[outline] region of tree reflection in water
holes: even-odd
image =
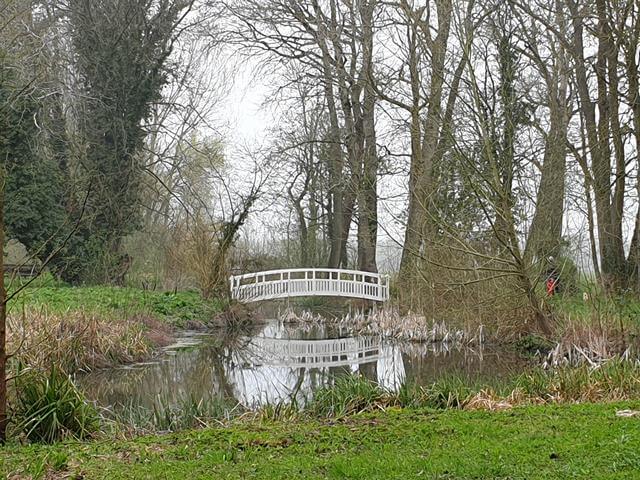
[[[123,368],[95,371],[78,378],[79,383],[88,396],[103,405],[136,405],[151,408],[160,396],[165,403],[174,404],[187,397],[198,399],[223,399],[250,408],[294,400],[301,406],[310,399],[318,388],[332,384],[337,376],[356,372],[390,390],[396,390],[407,381],[425,385],[446,375],[461,375],[472,380],[482,379],[490,382],[524,369],[525,363],[513,353],[477,350],[445,343],[427,344],[393,342],[370,337],[350,337],[347,333],[322,324],[300,328],[274,321],[262,325],[255,331],[239,335],[218,334],[189,336],[184,339],[198,344],[170,348],[155,362]]]

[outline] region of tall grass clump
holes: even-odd
[[[470,384],[462,377],[452,375],[450,376],[441,378],[426,386],[421,386],[411,383],[403,385],[394,396],[397,403],[401,406],[407,408],[457,409],[465,408],[469,401],[472,395],[476,392],[478,388]]]
[[[97,412],[94,406],[86,400],[84,396],[76,387],[70,377],[56,368],[52,368],[47,374],[33,370],[20,372],[15,380],[15,400],[12,404],[12,419],[16,435],[24,435],[30,442],[51,443],[69,438],[80,439],[86,438],[98,430],[99,424]]]
[[[273,422],[290,421],[297,418],[301,410],[295,398],[292,402],[286,402],[282,401],[274,403],[269,403],[260,408],[257,413],[257,418],[264,421],[275,421]]]
[[[385,405],[389,393],[374,382],[363,377],[354,375],[345,375],[337,378],[334,385],[319,389],[306,409],[313,415],[329,417],[339,417],[357,413]]]
[[[440,379],[428,386],[424,388],[422,397],[420,400],[420,406],[439,409],[464,408],[473,391],[472,386],[468,385],[463,378],[455,376],[451,376]]]
[[[191,395],[173,401],[164,396],[158,395],[151,408],[132,404],[114,407],[107,414],[107,418],[113,421],[113,426],[117,429],[132,430],[137,433],[172,432],[196,428],[208,427],[227,421],[241,413],[242,409],[236,404],[220,397],[204,398],[197,398]]]
[[[640,366],[637,362],[619,359],[615,359],[595,366],[585,364],[575,367],[565,366],[550,370],[539,369],[520,375],[515,382],[515,389],[519,389],[526,397],[540,401],[560,403],[564,402],[609,401],[623,400],[640,396]]]

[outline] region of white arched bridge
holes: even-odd
[[[289,269],[275,270],[239,275],[230,277],[231,295],[233,299],[246,303],[258,301],[280,299],[294,297],[321,296],[331,296],[355,298],[383,302],[389,299],[389,276],[376,273],[352,270],[321,268],[300,269]]]

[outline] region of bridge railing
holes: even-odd
[[[389,285],[388,276],[376,273],[353,270],[349,270],[322,268],[311,268],[307,269],[287,269],[266,271],[235,276],[230,277],[231,294],[234,299],[245,302],[304,296],[333,296],[359,298],[377,301],[386,301],[389,297]]]

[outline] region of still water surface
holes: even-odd
[[[185,398],[208,399],[219,397],[252,408],[294,399],[303,405],[318,388],[331,384],[338,375],[357,373],[390,390],[396,390],[406,382],[425,385],[445,376],[456,375],[474,382],[496,383],[525,369],[528,363],[512,352],[498,351],[488,348],[476,349],[448,344],[424,344],[383,340],[373,337],[354,336],[348,331],[324,325],[294,325],[271,321],[254,328],[252,333],[241,337],[225,338],[224,332],[208,334],[186,332],[158,358],[152,362],[92,372],[79,378],[78,383],[89,398],[104,406],[135,405],[150,407],[161,397],[163,402],[176,403]]]

